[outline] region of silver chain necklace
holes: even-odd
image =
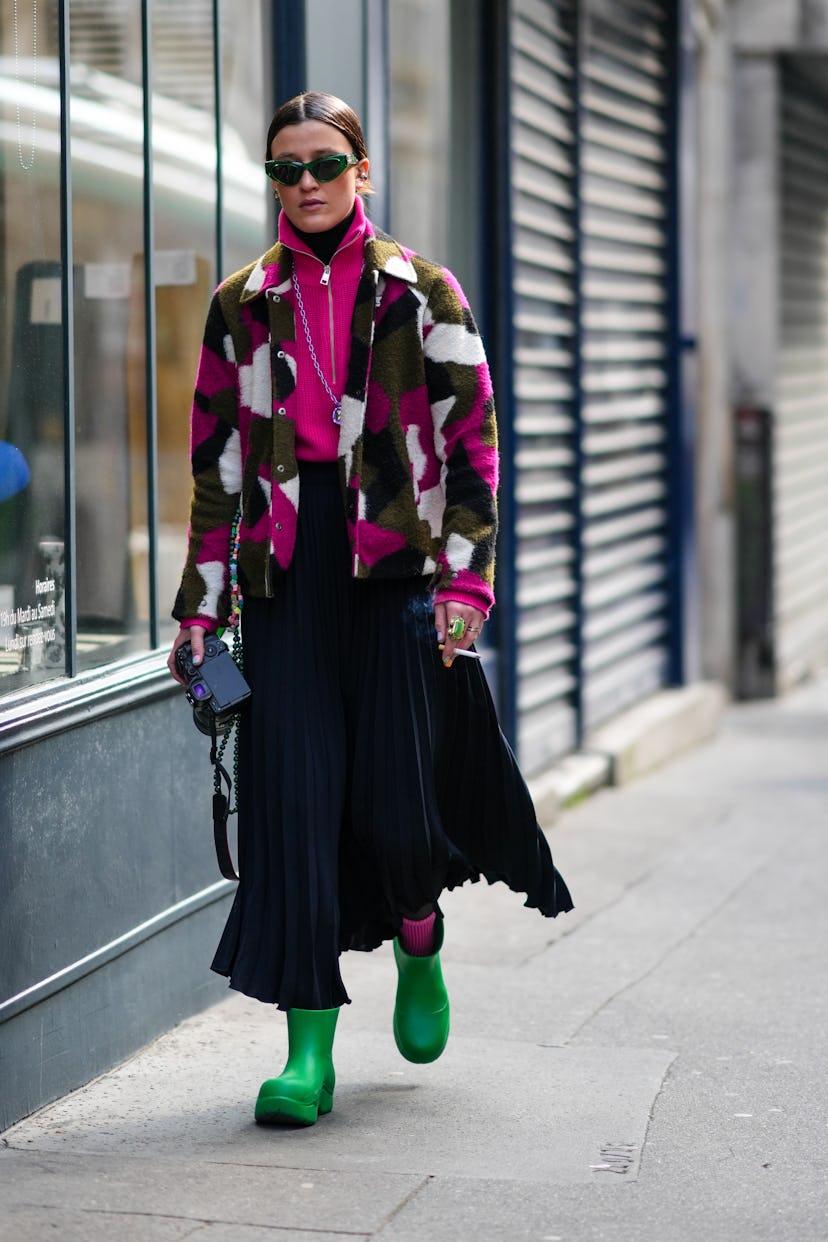
[[[312,339],[309,325],[300,290],[295,270],[292,273],[292,281],[296,296],[299,311],[310,355],[317,374],[326,392],[333,403],[331,416],[334,424],[339,425],[341,421],[341,401],[332,390],[324,375],[319,362]]]

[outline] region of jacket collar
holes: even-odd
[[[366,218],[364,253],[366,269],[376,273],[375,280],[382,274],[406,281],[411,284],[417,284],[417,275],[408,253],[391,237],[375,229],[370,220]],[[278,242],[256,261],[241,292],[240,303],[244,304],[267,294],[270,289],[281,294],[289,288],[293,261],[291,250],[282,242]],[[361,200],[357,199],[357,206],[361,209]]]

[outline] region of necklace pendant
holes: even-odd
[[[341,414],[342,410],[341,403],[337,401],[332,410],[332,420],[337,426],[341,424]]]

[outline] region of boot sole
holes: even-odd
[[[333,1094],[322,1089],[318,1104],[305,1104],[285,1096],[270,1096],[257,1102],[255,1110],[255,1119],[257,1123],[306,1127],[315,1124],[319,1116],[328,1115],[332,1111]]]
[[[413,1064],[426,1064],[436,1061],[443,1053],[447,1045],[449,1032],[447,1030],[445,1038],[438,1046],[434,1044],[422,1047],[407,1044],[400,1034],[395,1014],[393,1026],[393,1031],[396,1045],[402,1057]]]

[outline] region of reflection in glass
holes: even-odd
[[[388,8],[390,103],[389,112],[391,233],[430,259],[449,266],[459,278],[467,296],[480,315],[483,304],[480,267],[480,225],[484,213],[480,197],[480,163],[479,48],[481,33],[481,7],[473,0],[395,0]]]
[[[59,74],[55,29],[33,7],[0,0],[0,692],[4,693],[65,673],[63,613],[64,468],[59,159]]]
[[[450,152],[450,86],[452,74],[450,63],[450,7],[441,0],[399,0],[389,7],[390,94],[389,121],[391,149],[391,219],[393,235],[425,256],[442,263],[448,263],[448,193],[451,183]],[[463,202],[461,209],[466,215],[469,205]]]
[[[238,270],[263,253],[275,240],[275,208],[262,167],[267,128],[276,106],[273,96],[272,65],[262,1],[241,6],[221,5],[222,197],[223,243],[222,277]]]
[[[76,469],[76,582],[79,668],[93,667],[148,644],[147,626],[137,619],[129,557],[130,447],[128,433],[130,360],[143,365],[145,342],[142,308],[136,308],[132,257],[141,252],[143,232],[143,142],[140,7],[83,3],[70,4],[71,164],[73,204]]]
[[[141,4],[102,0],[72,0],[70,8],[71,169],[74,261],[76,566],[78,669],[96,667],[151,645],[148,455],[157,451],[157,600],[163,645],[173,625],[169,617],[184,555],[191,483],[188,440],[193,381],[209,298],[218,279],[255,258],[270,244],[267,184],[261,169],[262,135],[272,110],[263,0],[232,6],[220,4],[222,92],[214,89],[215,0],[152,0],[150,6],[152,98],[152,181],[156,333],[155,370],[157,443],[149,444],[146,382],[144,148]],[[62,624],[65,520],[64,481],[64,367],[62,358],[60,216],[60,88],[55,7],[0,0],[0,694],[64,673],[66,652]],[[217,196],[216,95],[223,96],[221,196]],[[220,201],[224,254],[218,271],[216,218]]]
[[[164,642],[175,625],[169,616],[186,551],[186,526],[191,486],[189,462],[189,416],[195,371],[209,297],[216,282],[216,147],[213,0],[185,0],[172,6],[164,0],[155,0],[151,7],[152,22],[154,265],[156,330],[158,562],[158,606]],[[147,552],[140,544],[143,528],[137,521],[134,528],[135,552]]]
[[[227,6],[221,6],[222,124],[222,213],[225,255],[217,273],[217,175],[213,0],[187,0],[174,6],[155,0],[152,11],[153,113],[153,187],[155,230],[156,354],[158,477],[158,603],[162,642],[168,641],[176,625],[170,615],[186,551],[187,522],[192,482],[189,460],[189,414],[200,345],[211,294],[218,280],[265,250],[266,183],[260,168],[262,72],[250,49],[263,47],[261,3],[233,6],[230,21]],[[136,514],[132,532],[136,550],[140,547],[141,527]],[[248,152],[248,133],[256,133],[255,154]],[[234,126],[240,122],[245,136]]]

